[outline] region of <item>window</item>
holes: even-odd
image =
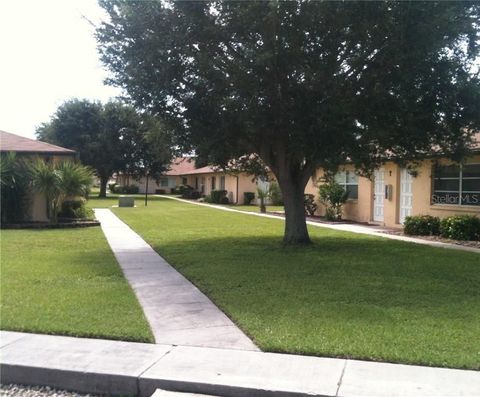
[[[220,179],[220,190],[225,190],[225,176],[221,176]]]
[[[211,179],[211,190],[215,190],[216,188],[216,177],[213,176]]]
[[[480,206],[480,164],[467,164],[462,166],[456,165],[442,166],[438,166],[434,169],[433,178],[433,192],[431,200],[431,204],[444,204]]]
[[[339,171],[335,176],[335,181],[343,187],[348,194],[348,199],[358,199],[358,175],[353,171]]]
[[[195,177],[195,189],[198,190],[199,188],[199,178],[197,177]]]
[[[168,178],[162,178],[161,177],[160,182],[161,187],[168,187]]]
[[[185,177],[182,178],[182,183],[183,185],[187,185],[188,183],[188,179]]]

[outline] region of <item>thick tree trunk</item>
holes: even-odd
[[[105,198],[106,196],[107,185],[108,183],[109,177],[100,176],[100,187],[99,198]]]
[[[305,245],[311,243],[307,228],[304,204],[304,193],[305,185],[302,181],[289,178],[279,178],[279,182],[282,192],[285,210],[285,229],[283,243],[287,245]]]

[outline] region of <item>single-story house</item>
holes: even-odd
[[[27,138],[0,130],[0,154],[4,154],[10,152],[14,152],[19,157],[40,158],[47,162],[52,161],[76,160],[76,152],[72,150],[51,144]],[[28,220],[33,221],[48,221],[47,212],[47,205],[45,197],[41,194],[36,192],[31,192],[32,196],[30,202],[30,207],[28,211]]]
[[[241,173],[234,175],[223,172],[211,166],[196,168],[194,157],[180,157],[173,160],[169,170],[162,175],[158,183],[154,179],[149,180],[147,193],[151,194],[158,193],[169,193],[174,189],[182,185],[187,185],[192,187],[202,195],[206,196],[210,194],[212,190],[226,190],[230,203],[240,204],[244,204],[244,192],[256,192],[257,188],[255,177],[245,173]],[[138,180],[121,175],[119,175],[116,180],[118,184],[123,185],[131,184],[139,187],[139,193],[145,193],[146,187],[146,178],[142,178]]]
[[[352,165],[346,165],[340,168],[335,179],[344,187],[349,194],[349,198],[344,206],[343,218],[360,222],[372,223],[390,227],[402,227],[405,217],[413,215],[429,215],[443,217],[460,214],[467,214],[480,216],[480,134],[476,134],[476,140],[471,155],[461,164],[457,164],[445,158],[439,157],[424,160],[410,172],[394,162],[388,162],[375,171],[372,179],[362,177],[357,175]],[[313,194],[318,198],[318,190],[322,180],[323,170],[319,169],[309,181],[306,188],[305,193]],[[318,211],[320,215],[324,214],[324,209],[321,205]]]
[[[223,172],[211,166],[207,166],[192,170],[187,173],[181,175],[182,183],[191,186],[203,195],[209,195],[212,190],[226,190],[229,201],[234,204],[244,204],[244,192],[251,192],[256,193],[257,189],[257,183],[255,177],[246,173],[231,174]]]
[[[162,174],[158,182],[153,178],[149,178],[148,185],[148,194],[170,193],[182,184],[182,176],[195,169],[195,160],[191,157],[178,157],[173,160],[168,171]],[[140,194],[146,193],[147,187],[146,178],[144,177],[137,179],[121,174],[116,175],[116,183],[123,186],[128,185],[138,186]]]

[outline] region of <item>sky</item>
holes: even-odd
[[[102,66],[96,48],[94,28],[87,20],[98,23],[105,15],[95,0],[0,0],[0,129],[5,131],[35,139],[35,128],[43,122],[47,122],[55,111],[65,100],[76,97],[106,101],[122,93],[118,88],[106,86],[102,82],[109,74]]]

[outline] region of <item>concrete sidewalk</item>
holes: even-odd
[[[195,286],[172,267],[149,246],[142,238],[111,212],[107,209],[95,209],[95,215],[101,223],[101,227],[112,250],[128,281],[132,287],[141,305],[155,337],[156,343],[194,346],[213,347],[235,349],[258,350],[251,340],[219,309]]]
[[[399,397],[435,397],[480,396],[480,372],[349,360],[235,350],[137,343],[0,331],[1,382],[34,385],[44,385],[87,393],[150,396],[158,389],[196,393],[227,397],[253,396],[258,397],[286,396]]]
[[[424,245],[440,248],[445,248],[471,252],[480,254],[480,249],[473,247],[466,246],[436,241],[427,240],[419,238],[405,236],[385,233],[385,229],[379,226],[350,223],[330,224],[332,223],[323,223],[307,220],[307,224],[311,226],[327,228],[336,230],[369,235],[401,241]],[[166,195],[156,195],[159,197],[171,199],[195,205],[199,205],[221,210],[240,213],[255,216],[274,219],[284,220],[283,216],[244,211],[219,205],[196,202]]]

